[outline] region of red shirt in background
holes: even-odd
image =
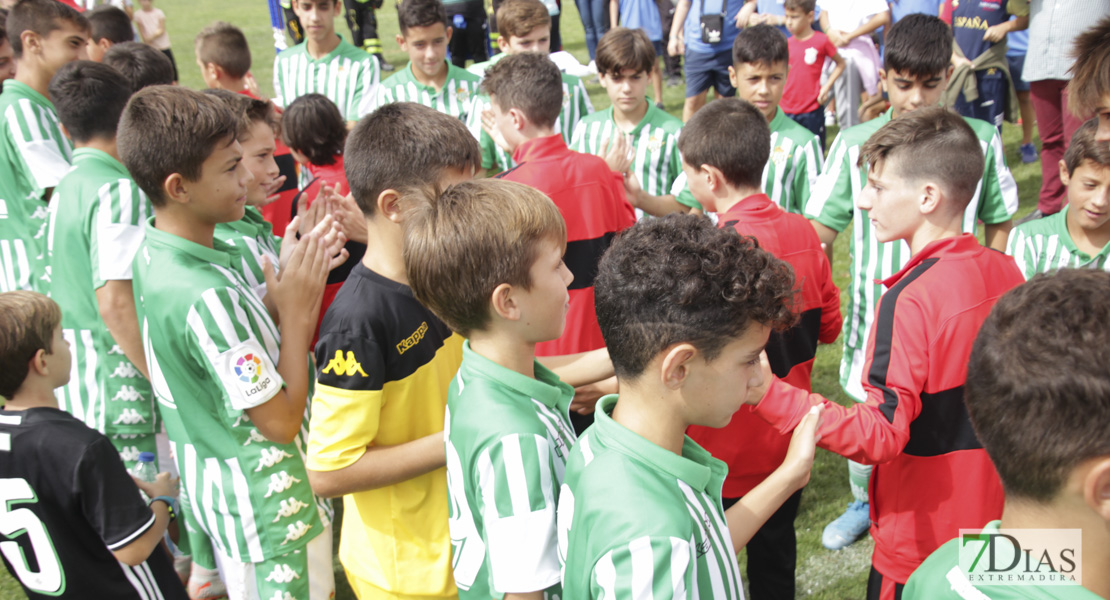
[[[817,101],[820,89],[821,75],[826,59],[837,55],[837,50],[824,33],[816,32],[803,42],[795,37],[788,38],[789,62],[789,70],[780,106],[786,114],[803,114],[817,110],[820,106]]]
[[[795,287],[801,291],[795,299],[795,312],[799,314],[798,324],[784,332],[773,332],[766,348],[772,372],[795,387],[809,391],[811,386],[811,374],[818,343],[832,343],[838,335],[842,324],[839,291],[832,280],[830,265],[811,224],[803,216],[783,211],[764,194],[756,194],[742,200],[726,212],[719,214],[719,227],[734,229],[738,234],[755,237],[762,248],[791,265],[795,275]],[[744,496],[779,466],[785,458],[791,435],[778,430],[754,414],[752,405],[743,405],[733,416],[729,424],[722,428],[691,426],[687,434],[713,455],[728,464],[728,473],[723,486],[722,498],[738,498]]]

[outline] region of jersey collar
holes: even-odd
[[[774,216],[780,210],[764,192],[745,197],[724,213],[719,214],[718,219],[720,223],[726,223],[732,221],[750,222],[755,221],[764,221]]]
[[[172,251],[186,254],[201,262],[210,263],[226,268],[231,268],[233,257],[238,257],[239,253],[238,248],[217,239],[213,239],[213,248],[208,248],[172,234],[156,229],[154,225],[155,217],[148,217],[145,233],[145,241],[151,246],[164,248]],[[150,260],[150,256],[145,256],[146,261]],[[145,252],[145,248],[140,255],[141,257]]]
[[[76,148],[73,153],[73,164],[75,165],[79,162],[96,162],[109,169],[123,178],[132,179],[128,171],[120,161],[108,154],[98,149],[86,147]]]
[[[569,152],[567,145],[561,134],[557,134],[528,140],[520,144],[513,153],[513,160],[519,165],[527,161],[538,161],[555,159]]]
[[[534,361],[535,378],[529,377],[498,364],[472,350],[467,339],[463,345],[463,366],[478,372],[483,378],[540,402],[550,408],[557,408],[560,400],[566,398],[567,406],[575,393],[573,387],[561,381],[557,375],[538,362]]]
[[[911,258],[901,270],[882,282],[888,289],[894,285],[906,274],[927,259],[942,255],[946,257],[963,257],[972,255],[982,251],[983,247],[975,236],[968,233],[967,233],[934,241],[925,246],[920,252]]]
[[[726,464],[715,458],[688,436],[685,437],[681,456],[660,447],[613,420],[611,414],[618,400],[618,395],[608,395],[599,400],[595,414],[595,424],[590,430],[596,439],[606,446],[627,456],[653,470],[668,474],[698,490],[719,498],[727,470]]]

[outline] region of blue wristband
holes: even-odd
[[[166,504],[169,512],[170,521],[176,520],[176,514],[178,507],[178,503],[177,499],[169,496],[162,495],[151,499],[148,503],[148,506],[157,501],[161,501]]]

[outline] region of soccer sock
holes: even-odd
[[[866,503],[868,502],[868,488],[869,480],[873,467],[869,465],[865,465],[849,460],[848,459],[849,479],[850,487],[855,500]]]

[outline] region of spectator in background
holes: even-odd
[[[937,16],[941,4],[940,0],[890,0],[888,4],[891,16],[891,25],[897,22],[904,17],[910,14],[927,14],[931,16]]]
[[[1067,143],[1085,120],[1073,115],[1067,108],[1067,86],[1073,59],[1069,53],[1076,37],[1085,29],[1110,12],[1110,0],[1030,0],[1029,15],[1029,48],[1033,50],[1027,54],[1023,72],[1024,80],[1030,83],[1030,91],[1042,144],[1042,184],[1037,208],[1020,222],[1056,213],[1061,209],[1066,189],[1060,178],[1058,165],[1063,156]]]
[[[175,60],[173,55],[169,38],[166,28],[166,18],[164,13],[159,9],[153,7],[153,0],[140,0],[140,10],[133,15],[142,41],[154,47],[163,53],[170,61],[173,66],[175,84],[179,79]]]
[[[582,22],[586,43],[591,65],[594,63],[597,44],[610,27],[608,9],[608,0],[576,0],[576,4]]]
[[[879,28],[890,23],[890,12],[884,0],[819,0],[817,7],[822,11],[820,17],[821,28],[837,48],[846,65],[844,73],[834,84],[834,94],[837,122],[842,129],[859,124],[858,110],[862,100],[860,95],[865,92],[869,97],[878,94],[879,58],[870,34]]]
[[[1018,99],[1022,129],[1022,138],[1020,148],[1020,156],[1023,163],[1034,163],[1038,158],[1038,152],[1032,141],[1035,124],[1035,116],[1031,99],[1029,82],[1023,80],[1023,70],[1028,47],[1029,34],[1027,30],[1010,32],[1007,37],[1007,60],[1012,82]]]

